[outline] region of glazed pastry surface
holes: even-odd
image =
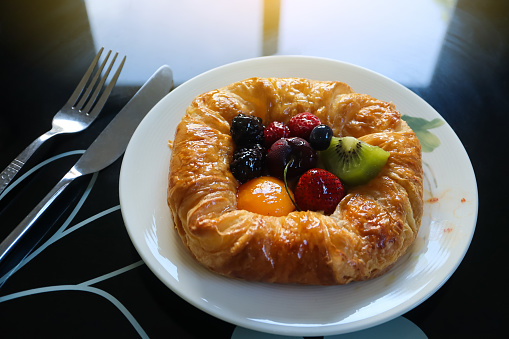
[[[251,78],[197,96],[190,105],[177,128],[173,144],[169,171],[168,202],[176,229],[184,244],[198,261],[211,270],[230,277],[263,282],[331,285],[374,278],[386,272],[405,252],[415,239],[420,226],[423,208],[421,148],[416,135],[401,118],[394,105],[354,91],[346,83],[319,81],[296,78]],[[332,214],[327,216],[319,212],[295,211],[281,217],[271,217],[237,209],[237,188],[239,184],[228,169],[235,148],[230,135],[230,123],[238,113],[261,117],[265,125],[275,120],[287,123],[292,116],[307,110],[318,116],[322,122],[332,127],[335,136],[352,136],[390,152],[390,157],[380,174],[365,185],[351,188]]]

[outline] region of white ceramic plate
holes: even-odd
[[[277,56],[251,59],[223,66],[200,75],[179,86],[159,102],[144,119],[132,137],[124,157],[120,177],[120,198],[122,214],[131,239],[142,258],[159,279],[178,295],[196,307],[216,317],[237,325],[255,330],[277,334],[303,336],[316,336],[346,333],[381,324],[407,312],[422,302],[439,289],[455,270],[465,255],[474,232],[478,205],[477,188],[474,173],[466,151],[452,129],[446,123],[429,125],[432,129],[422,134],[434,134],[441,143],[431,152],[423,153],[425,177],[425,195],[424,216],[418,238],[408,253],[386,275],[373,280],[341,286],[297,286],[244,282],[226,278],[210,272],[195,262],[183,246],[175,231],[166,201],[167,179],[170,155],[168,141],[173,139],[176,127],[187,107],[195,96],[249,77],[302,77],[318,80],[336,80],[348,83],[355,91],[393,102],[402,114],[436,122],[444,121],[433,108],[408,89],[389,79],[364,68],[328,59],[308,57]]]

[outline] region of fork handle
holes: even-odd
[[[51,204],[65,189],[73,180],[82,174],[73,167],[55,186],[45,197],[1,243],[0,244],[0,263],[8,253],[32,226]]]
[[[19,171],[22,167],[41,145],[47,140],[58,133],[52,129],[36,139],[21,152],[0,174],[0,195]]]

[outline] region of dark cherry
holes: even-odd
[[[288,163],[287,178],[293,178],[297,177],[311,168],[316,167],[317,161],[317,156],[316,152],[307,141],[299,137],[293,137],[291,138],[282,138],[273,143],[267,153],[266,160],[269,173],[273,176],[278,178],[283,179],[285,167]]]
[[[321,124],[315,127],[314,127],[310,134],[309,138],[309,142],[312,147],[316,150],[321,151],[325,150],[329,147],[333,134],[332,128],[325,124]]]

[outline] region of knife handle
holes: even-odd
[[[65,189],[72,181],[82,174],[73,167],[54,187],[45,197],[1,243],[0,246],[0,262],[1,262],[18,241],[19,241],[51,204]]]

